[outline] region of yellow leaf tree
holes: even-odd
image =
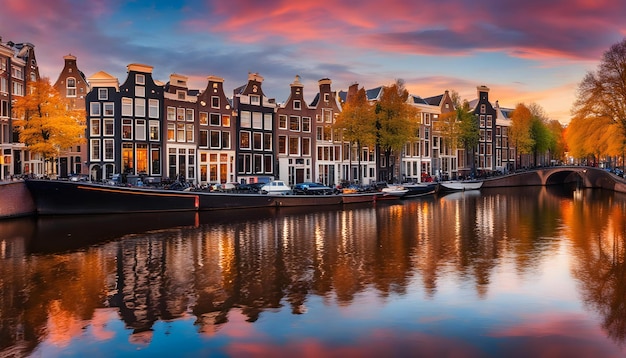
[[[354,96],[349,97],[337,119],[334,126],[342,132],[342,138],[352,144],[356,144],[357,148],[358,169],[358,182],[362,184],[361,159],[362,146],[366,146],[373,147],[376,142],[376,125],[374,107],[368,101],[364,88],[360,88]]]
[[[85,128],[85,110],[70,109],[68,103],[50,83],[49,78],[43,78],[29,84],[26,95],[17,99],[13,107],[14,115],[17,119],[14,123],[16,129],[19,133],[19,139],[32,153],[41,155],[45,161],[58,157],[60,151],[68,149],[73,146],[83,143]]]

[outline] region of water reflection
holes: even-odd
[[[605,356],[620,353],[626,337],[624,246],[626,196],[606,192],[537,187],[521,191],[517,188],[469,192],[390,203],[366,204],[343,208],[273,209],[155,215],[23,219],[0,222],[0,353],[59,352],[81,340],[104,343],[122,335],[134,346],[151,347],[163,331],[182,342],[196,341],[179,325],[192,324],[199,338],[231,337],[228,342],[204,340],[202,344],[227,355],[249,353],[242,344],[261,341],[273,353],[286,341],[314,339],[319,353],[335,352],[339,345],[353,354],[374,355],[372,343],[386,336],[387,348],[410,347],[414,352],[452,354],[458,349],[467,356],[538,353],[544,345],[556,345],[558,354],[576,353],[572,342],[586,337],[585,349]],[[556,272],[564,277],[562,289],[544,286]],[[586,309],[548,314],[563,307],[575,307],[581,295]],[[548,330],[556,338],[548,344],[532,332]],[[572,331],[571,319],[586,327],[583,333]],[[254,330],[271,325],[272,339]],[[346,329],[327,337],[330,323]],[[612,341],[603,341],[595,330],[600,327]],[[569,292],[569,286],[578,295],[559,295],[558,291]],[[301,336],[295,337],[283,327],[292,327]],[[183,345],[182,353],[199,353]],[[529,343],[520,348],[519,336]],[[545,300],[554,300],[553,306],[545,307]],[[296,344],[290,352],[306,349]],[[124,322],[121,328],[112,329],[116,322]]]

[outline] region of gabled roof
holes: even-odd
[[[430,105],[437,106],[441,106],[441,103],[444,97],[444,94],[434,96],[423,99]]]
[[[424,99],[419,96],[413,95],[409,95],[409,103],[414,104],[419,104],[428,105],[431,103],[429,103]]]
[[[93,75],[88,78],[89,83],[92,88],[101,87],[114,87],[119,91],[119,82],[117,78],[103,71],[99,71]]]
[[[380,86],[375,88],[367,90],[366,91],[366,95],[368,100],[372,101],[377,100],[379,100],[382,93],[383,87],[384,86]]]

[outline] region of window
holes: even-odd
[[[264,133],[264,139],[263,148],[266,150],[272,150],[272,134],[270,133]]]
[[[122,146],[122,163],[123,171],[127,173],[134,173],[134,164],[133,147],[132,143],[123,143]]]
[[[114,160],[114,140],[112,139],[105,139],[103,140],[104,148],[104,154],[103,158],[105,161],[109,161]]]
[[[177,108],[177,112],[176,119],[179,121],[183,121],[185,117],[185,109],[183,108]]]
[[[132,139],[133,133],[133,124],[131,119],[122,119],[122,139]]]
[[[201,129],[199,135],[199,146],[203,148],[207,148],[208,146],[208,135],[209,131],[205,129]]]
[[[250,149],[250,132],[244,131],[243,130],[240,134],[240,142],[239,147],[242,149]]]
[[[286,136],[281,135],[281,136],[278,137],[278,153],[281,154],[285,154],[287,153],[286,148]]]
[[[267,130],[272,130],[273,124],[273,114],[271,113],[264,113],[264,129]]]
[[[141,174],[147,174],[148,168],[148,149],[147,144],[137,144],[136,153],[136,162],[137,166],[136,169],[136,173]]]
[[[138,119],[136,120],[135,133],[135,139],[138,140],[145,140],[146,138],[146,121],[142,119]]]
[[[154,120],[150,120],[149,123],[149,139],[152,141],[159,141],[160,139],[160,125],[159,121]]]
[[[208,113],[206,112],[200,112],[199,115],[199,121],[200,125],[208,125]]]
[[[135,101],[135,116],[138,117],[145,117],[145,99],[141,98],[136,98]]]
[[[108,89],[104,88],[99,88],[98,91],[98,100],[108,100]]]
[[[279,115],[279,128],[282,129],[287,129],[287,116],[285,115]]]
[[[220,131],[219,131],[214,130],[210,131],[210,147],[215,149],[220,148]]]
[[[324,93],[324,102],[329,102],[330,98],[330,94],[328,93]]]
[[[273,171],[272,167],[273,163],[273,156],[271,155],[265,155],[264,158],[264,166],[266,173],[272,173]]]
[[[210,125],[217,126],[218,126],[221,124],[220,121],[220,114],[216,113],[211,113],[210,116]]]
[[[135,96],[138,97],[145,97],[145,87],[141,86],[135,86]]]
[[[136,84],[143,85],[145,85],[145,75],[143,74],[136,74],[135,79]]]
[[[194,125],[192,124],[186,124],[186,141],[189,142],[193,142],[194,140]]]
[[[263,156],[260,154],[256,154],[253,156],[254,160],[253,163],[254,173],[260,174],[263,173],[263,161],[262,163]]]
[[[8,82],[7,78],[2,77],[1,79],[0,77],[0,92],[7,93],[8,93]]]
[[[9,117],[8,101],[4,100],[1,101],[0,113],[0,117]]]
[[[323,121],[327,123],[332,123],[332,110],[330,109],[323,109]]]
[[[262,150],[262,133],[255,132],[254,134],[253,132],[253,149],[258,150]]]
[[[230,116],[228,115],[222,115],[222,126],[225,127],[230,127]]]
[[[171,121],[175,121],[176,119],[176,109],[173,107],[167,107],[167,120]]]
[[[24,87],[23,83],[17,82],[13,82],[13,94],[19,96],[23,96],[24,94]]]
[[[6,71],[7,67],[7,62],[6,58],[0,58],[0,70],[5,71]]]
[[[90,121],[90,135],[93,136],[99,136],[100,134],[100,119],[92,118]]]
[[[167,140],[170,141],[175,141],[175,130],[176,126],[175,123],[168,123],[167,130]]]
[[[66,80],[66,97],[76,97],[76,79],[72,77],[68,77]]]
[[[114,119],[110,118],[106,118],[102,121],[104,121],[104,133],[102,133],[106,136],[113,136],[114,134]]]
[[[224,131],[222,133],[222,149],[229,149],[231,148],[230,139],[230,132]]]
[[[91,102],[90,105],[90,115],[93,116],[100,116],[100,103],[98,102]]]
[[[189,109],[189,108],[185,110],[185,112],[186,118],[185,116],[186,121],[194,121],[194,109]]]
[[[301,108],[301,101],[299,100],[294,100],[293,103],[293,109],[296,110],[300,110]]]
[[[151,159],[150,157],[151,162],[152,174],[155,175],[160,175],[161,171],[160,162],[160,148],[158,147],[153,147],[150,149],[151,153]]]
[[[177,99],[180,100],[185,100],[186,96],[186,95],[185,91],[179,90],[177,92]]]
[[[130,98],[122,98],[122,115],[125,116],[132,116],[133,114],[133,100]]]
[[[480,113],[483,114],[486,112],[486,106],[485,104],[481,104],[480,109]]]
[[[157,99],[149,99],[149,109],[148,114],[150,118],[159,118],[159,100]]]
[[[306,137],[302,137],[304,138],[301,138],[301,142],[302,146],[301,155],[306,156],[310,156],[310,138]]]
[[[300,148],[299,137],[289,137],[289,154],[292,155],[298,155],[299,153]]]
[[[13,66],[12,69],[12,77],[16,79],[24,79],[23,74],[23,72],[21,68]]]
[[[176,123],[176,128],[177,134],[176,141],[181,142],[185,142],[185,124],[183,123]]]
[[[214,108],[219,109],[220,107],[220,98],[216,96],[212,96],[211,99],[211,107]]]
[[[251,116],[250,112],[246,111],[241,111],[241,127],[246,128],[250,128],[251,126]]]
[[[260,105],[260,96],[258,95],[250,95],[250,104],[255,105]]]
[[[300,117],[294,116],[290,116],[289,123],[289,129],[292,131],[299,131],[300,129]]]
[[[253,112],[252,115],[252,122],[253,128],[258,129],[262,129],[262,113],[260,112]]]
[[[108,102],[103,104],[104,114],[104,116],[108,116],[110,117],[114,115],[114,103]]]
[[[302,132],[311,132],[311,118],[309,117],[302,117]]]
[[[100,140],[98,139],[92,139],[90,142],[90,160],[93,161],[99,161],[100,159]]]

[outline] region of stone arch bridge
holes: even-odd
[[[582,187],[587,188],[599,188],[617,191],[626,193],[626,180],[599,168],[594,167],[576,166],[555,166],[521,172],[485,180],[483,184],[482,188],[526,186],[545,186],[572,183],[576,183]]]

